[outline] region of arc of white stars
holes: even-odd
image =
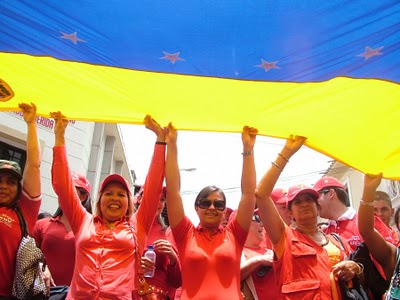
[[[366,58],[364,59],[366,60],[374,56],[381,55],[383,55],[383,53],[379,52],[385,47],[383,46],[379,47],[374,49],[368,46],[365,47],[365,52],[362,53],[356,56],[362,57]]]
[[[71,41],[76,45],[78,41],[79,42],[86,42],[86,41],[81,39],[77,37],[77,32],[76,32],[69,34],[65,33],[61,31],[60,31],[62,35],[62,36],[59,37],[62,38],[67,39]]]

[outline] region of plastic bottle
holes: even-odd
[[[148,249],[145,253],[144,256],[150,259],[155,265],[156,261],[156,254],[152,245],[150,245],[149,244]],[[147,271],[144,272],[144,277],[153,277],[154,275],[154,268],[153,270]]]

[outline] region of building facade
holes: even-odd
[[[90,182],[91,186],[91,197],[93,202],[96,198],[100,182],[108,175],[112,173],[117,173],[123,176],[133,187],[134,181],[134,172],[129,169],[122,136],[118,125],[111,123],[103,123],[76,121],[70,120],[65,134],[68,159],[71,170],[86,176]],[[26,135],[27,129],[21,112],[5,112],[0,114],[0,159],[11,159],[20,163],[23,169],[26,161]],[[37,125],[42,157],[41,167],[42,183],[42,191],[43,199],[41,208],[41,212],[45,211],[50,213],[54,213],[58,206],[57,196],[53,190],[51,182],[51,168],[53,157],[52,149],[54,145],[54,130],[55,120],[44,117],[37,117]]]

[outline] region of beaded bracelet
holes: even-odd
[[[360,203],[361,205],[373,207],[374,206],[374,202],[372,201],[373,202],[368,201],[360,200]]]
[[[279,171],[281,171],[281,167],[275,162],[271,161],[271,164],[276,167]]]
[[[242,152],[242,155],[250,155],[254,154],[254,151],[248,151],[246,152]]]
[[[283,158],[286,162],[289,162],[289,159],[284,156],[283,154],[279,153],[278,154],[279,156]]]

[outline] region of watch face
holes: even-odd
[[[266,274],[272,267],[267,266],[264,266],[260,267],[257,271],[257,273],[256,273],[258,277],[264,277]]]

